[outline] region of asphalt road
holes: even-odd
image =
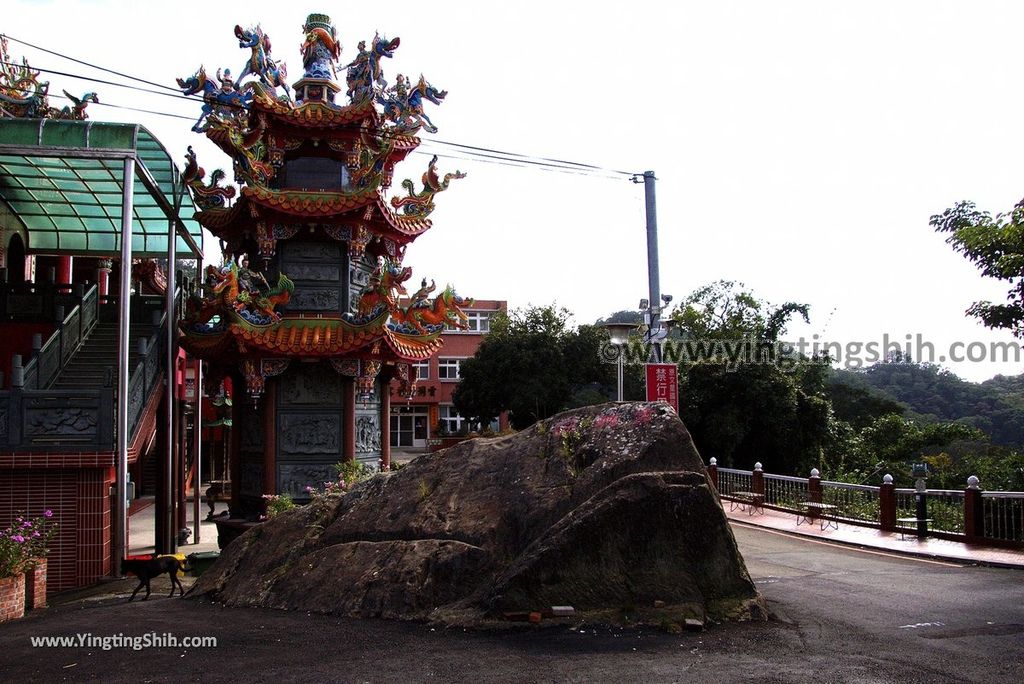
[[[249,609],[232,609],[157,595],[144,603],[123,601],[135,582],[112,585],[122,597],[100,596],[46,610],[0,627],[0,682],[112,681],[117,682],[341,681],[350,682],[492,681],[714,682],[1019,682],[1024,661],[1024,571],[958,566],[851,549],[743,527],[734,528],[749,569],[769,603],[774,618],[767,623],[710,625],[706,632],[671,635],[648,629],[621,629],[587,625],[539,628],[484,634],[432,628],[426,625]],[[137,651],[124,648],[31,648],[30,636],[73,636],[86,631],[98,636],[160,634],[217,636],[218,648],[155,648]]]

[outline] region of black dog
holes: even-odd
[[[183,587],[177,576],[177,572],[186,570],[183,562],[172,556],[165,556],[145,560],[121,559],[121,574],[132,573],[140,579],[140,583],[128,600],[133,600],[141,588],[145,586],[146,594],[143,600],[147,600],[151,592],[150,583],[151,579],[165,573],[169,574],[172,584],[170,598],[174,596],[175,586],[179,589],[182,596],[184,595]]]

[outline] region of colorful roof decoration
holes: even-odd
[[[303,27],[301,78],[289,86],[287,65],[273,57],[271,38],[259,27],[234,26],[234,34],[247,59],[240,70],[218,69],[213,79],[202,67],[177,82],[185,94],[202,96],[201,112],[193,127],[231,157],[235,188],[223,184],[228,174],[217,169],[207,178],[190,148],[184,177],[199,209],[195,219],[221,239],[226,265],[208,268],[202,294],[191,301],[182,325],[183,345],[197,356],[226,363],[241,362],[251,394],[259,395],[265,378],[283,371],[290,358],[329,358],[337,370],[358,378],[359,387],[370,387],[384,366],[407,386],[413,382],[407,363],[427,358],[439,350],[445,326],[465,327],[463,307],[471,303],[448,286],[434,297],[435,284],[425,282],[410,299],[403,284],[413,271],[401,263],[408,244],[428,230],[436,196],[465,173],[438,171],[436,155],[428,164],[419,189],[411,179],[400,183],[406,194],[389,196],[395,167],[420,145],[419,131],[437,132],[425,108],[442,103],[447,95],[421,75],[416,81],[398,73],[392,83],[386,77],[381,63],[393,57],[401,41],[380,36],[359,43],[354,59],[343,65],[341,40],[328,15],[310,13]],[[295,308],[316,298],[315,292],[303,298],[303,286],[323,293],[325,280],[310,281],[309,268],[280,257],[281,243],[345,244],[353,277],[362,273],[363,290],[346,302],[349,272],[332,286],[338,309],[309,311]],[[344,72],[346,92],[334,80]],[[301,274],[282,272],[291,263]]]
[[[71,103],[58,109],[50,106],[48,99],[49,82],[40,82],[38,79],[40,72],[31,68],[24,56],[20,64],[15,62],[9,57],[7,38],[0,35],[0,117],[25,118],[40,118],[74,120],[87,120],[86,109],[89,103],[98,103],[98,98],[95,92],[86,92],[80,99],[63,90],[64,97]]]

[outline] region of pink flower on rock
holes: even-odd
[[[619,417],[613,414],[609,414],[607,415],[602,415],[597,417],[594,422],[594,427],[598,429],[612,429],[618,426],[620,422]]]
[[[562,421],[555,425],[551,432],[557,437],[560,437],[567,433],[574,431],[578,426],[578,422],[575,420],[570,418]]]
[[[25,542],[25,538],[23,536],[19,535],[12,535],[11,539],[16,542],[21,543]]]
[[[43,512],[44,517],[49,518],[53,516],[53,511],[49,509],[48,509]]]
[[[634,422],[642,425],[646,425],[650,423],[654,413],[653,409],[648,406],[644,406],[637,409],[634,416]]]

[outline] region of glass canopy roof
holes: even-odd
[[[0,197],[22,222],[28,234],[27,252],[41,254],[116,255],[119,251],[124,157],[137,159],[133,195],[132,253],[136,256],[166,256],[169,218],[174,218],[175,196],[179,195],[181,223],[201,249],[203,231],[191,217],[196,209],[179,181],[179,173],[164,146],[144,127],[131,124],[43,119],[0,119]],[[192,253],[182,236],[178,236],[176,250],[181,256]],[[152,187],[143,180],[147,172],[153,181]]]

